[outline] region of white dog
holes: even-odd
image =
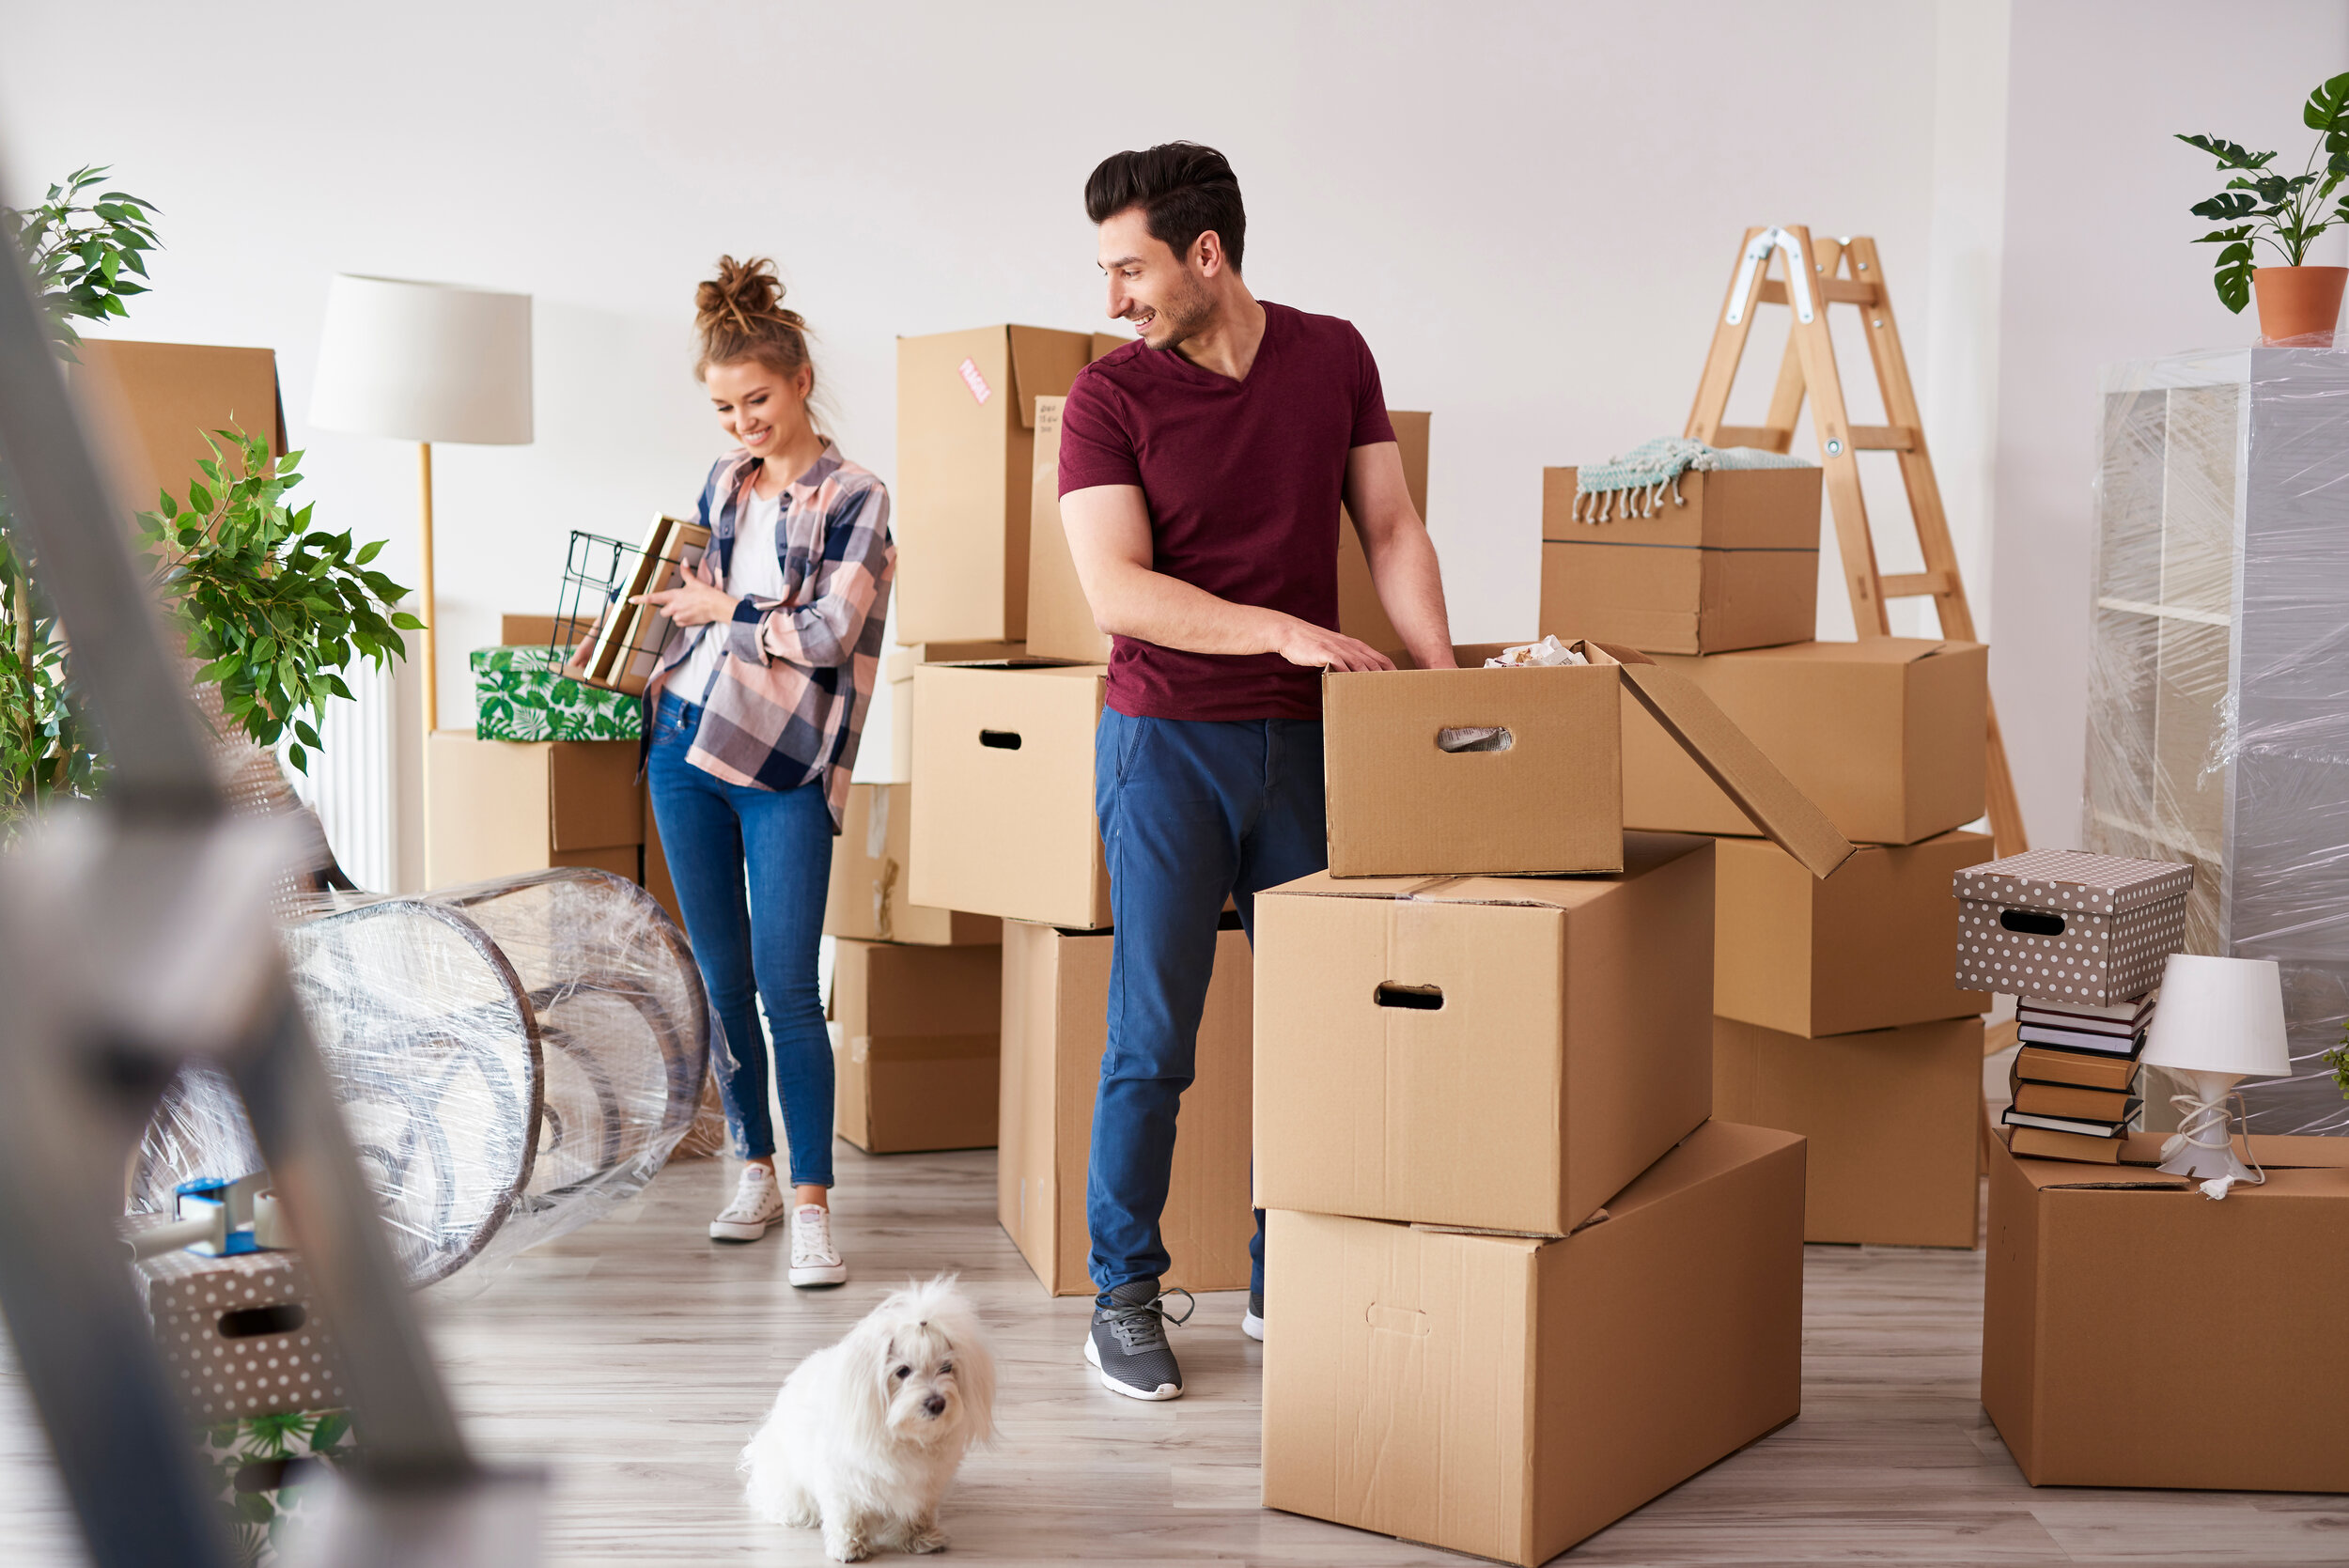
[[[969,1445],[990,1439],[995,1370],[974,1313],[952,1276],[941,1276],[891,1294],[840,1342],[808,1356],[785,1381],[766,1422],[743,1452],[740,1466],[754,1510],[770,1521],[799,1528],[821,1527],[827,1555],[845,1563],[894,1545],[917,1554],[942,1550],[949,1539],[936,1525],[936,1511]]]

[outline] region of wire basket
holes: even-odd
[[[565,672],[586,684],[632,695],[644,692],[673,627],[671,619],[656,607],[634,602],[643,595],[679,586],[687,571],[699,565],[708,548],[709,533],[697,523],[663,515],[656,518],[641,545],[580,530],[571,531],[554,623],[554,649],[566,654]]]

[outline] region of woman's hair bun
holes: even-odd
[[[782,303],[785,290],[770,258],[755,256],[741,260],[726,255],[719,259],[716,276],[699,283],[695,295],[696,330],[701,345],[696,375],[705,373],[709,365],[755,359],[791,375],[809,363],[803,317]]]

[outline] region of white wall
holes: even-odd
[[[2214,132],[2255,149],[2280,148],[2296,170],[2311,141],[2298,116],[2307,91],[2349,65],[2349,7],[2339,0],[2270,0],[2217,9],[2186,0],[2026,0],[2013,15],[1997,411],[1993,686],[2033,843],[2060,846],[2079,843],[2099,369],[2108,364],[2251,340],[2256,311],[2229,315],[2209,283],[2215,248],[2190,242],[2212,226],[2186,210],[2221,186],[2207,157],[2170,138],[2176,132]],[[2309,259],[2340,265],[2347,241],[2335,230]]]
[[[140,0],[116,8],[102,76],[90,68],[84,10],[51,1],[15,7],[0,62],[0,167],[14,194],[92,158],[161,204],[167,251],[126,335],[275,346],[320,517],[389,540],[385,569],[413,580],[413,457],[396,443],[308,429],[306,405],[327,277],[350,270],[529,289],[537,297],[538,442],[438,452],[444,723],[470,712],[461,652],[494,638],[498,612],[550,610],[568,528],[633,535],[652,509],[686,505],[721,440],[690,380],[690,290],[720,251],[772,253],[815,326],[848,453],[892,474],[894,335],[1009,319],[1082,328],[1100,309],[1081,181],[1106,151],[1184,135],[1231,154],[1251,202],[1250,281],[1263,296],[1354,318],[1380,357],[1392,404],[1436,411],[1430,512],[1463,640],[1523,634],[1533,625],[1539,469],[1604,456],[1682,425],[1741,229],[1778,221],[1880,241],[1975,597],[1999,605],[1999,681],[2039,837],[2068,837],[2078,770],[2077,673],[2085,590],[2078,567],[2095,363],[2239,332],[2212,303],[2182,210],[2204,179],[2170,128],[2266,135],[2321,70],[2265,62],[2335,59],[2344,7],[2276,3],[2212,20],[2182,5],[2026,3],[2014,18],[2009,101],[2005,5],[1997,1],[1597,4],[1201,4],[1146,21],[1080,5],[461,6],[420,0],[391,20],[354,8],[252,4],[222,18]],[[1913,566],[1889,457],[1869,475],[1887,571]],[[1821,634],[1850,635],[1833,561],[1822,566]],[[1759,403],[1776,353],[1761,333],[1741,403]],[[1986,566],[1994,441],[2000,561]]]

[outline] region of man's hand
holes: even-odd
[[[1391,671],[1396,668],[1392,660],[1358,640],[1295,617],[1285,617],[1288,623],[1275,651],[1293,664],[1347,672]]]

